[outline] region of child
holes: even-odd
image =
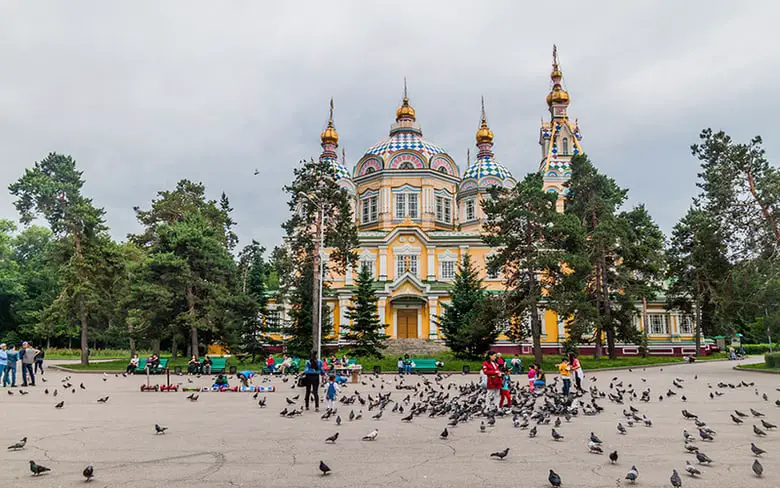
[[[502,386],[500,389],[500,395],[499,408],[504,408],[504,403],[506,400],[506,407],[512,407],[511,394],[511,379],[509,373],[509,368],[505,368],[503,373],[502,380]]]
[[[405,365],[403,357],[399,357],[397,362],[397,366],[399,375],[403,375],[404,371],[404,367]]]
[[[559,373],[563,381],[563,395],[568,396],[570,391],[571,383],[571,367],[568,361],[568,358],[564,357],[561,363],[558,365]]]
[[[326,406],[327,410],[332,411],[334,407],[337,394],[338,387],[336,383],[336,377],[333,375],[331,375],[326,386]]]
[[[215,381],[213,388],[217,388],[219,390],[227,389],[229,386],[228,380],[224,374],[220,374]]]
[[[535,364],[534,364],[529,367],[527,378],[528,376],[529,385],[529,389],[532,394],[535,390],[535,388],[534,384],[536,380],[537,368],[539,367]]]

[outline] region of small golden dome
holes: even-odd
[[[402,104],[396,111],[396,121],[403,117],[406,118],[411,118],[412,120],[416,120],[416,116],[414,108],[409,104],[409,99],[406,97],[404,97]]]
[[[560,85],[555,85],[552,91],[547,95],[546,100],[549,107],[553,104],[567,104],[570,102],[570,98],[568,92],[562,89]]]
[[[328,143],[337,145],[338,143],[339,137],[337,132],[333,125],[332,120],[330,120],[326,128],[321,134],[321,140],[323,144]]]
[[[488,127],[485,119],[483,117],[481,125],[476,134],[476,140],[477,144],[488,143],[492,143],[494,138],[494,134],[492,130]]]

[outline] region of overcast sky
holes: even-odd
[[[4,188],[50,151],[72,154],[87,178],[85,193],[106,210],[108,223],[117,240],[138,229],[132,206],[147,206],[156,193],[185,178],[203,182],[214,199],[224,190],[234,206],[242,245],[253,238],[270,248],[279,242],[287,208],[281,187],[290,181],[296,161],[319,155],[319,134],[326,124],[329,97],[335,97],[335,121],[350,169],[369,146],[386,136],[402,94],[404,76],[425,138],[444,147],[464,171],[466,149],[473,148],[481,98],[484,94],[498,158],[518,179],[536,169],[539,160],[538,131],[541,118],[549,118],[544,99],[548,91],[552,44],[557,42],[565,86],[571,95],[570,116],[579,119],[584,148],[596,165],[630,190],[630,204],[643,202],[666,232],[683,215],[695,190],[697,163],[688,150],[704,126],[727,130],[736,140],[762,134],[771,160],[777,153],[780,38],[776,24],[780,3],[699,1],[553,2],[395,1],[391,2],[131,1],[6,1],[0,2],[0,182]],[[17,218],[9,193],[0,190],[0,216]]]

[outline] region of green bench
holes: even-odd
[[[150,371],[151,374],[156,374],[164,372],[167,368],[169,360],[168,358],[161,358],[157,367],[155,368],[151,368]],[[145,358],[139,360],[138,366],[133,373],[146,373],[147,359]]]
[[[436,365],[437,359],[421,358],[410,358],[411,362],[415,365],[412,366],[412,371],[418,373],[436,373],[438,370],[438,366]]]
[[[223,357],[216,357],[214,358],[210,358],[212,362],[211,367],[211,373],[214,374],[223,373],[226,371],[227,363],[227,358]]]
[[[292,360],[292,363],[290,367],[287,372],[295,374],[299,372],[301,360],[296,358]],[[274,358],[274,367],[273,374],[280,374],[279,366],[284,362],[278,358]],[[273,373],[267,366],[264,366],[261,373],[265,375]]]

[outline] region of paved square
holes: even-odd
[[[510,414],[480,434],[479,417],[451,429],[448,440],[438,439],[448,418],[419,416],[410,423],[400,421],[401,415],[387,410],[380,420],[372,420],[366,407],[338,405],[343,424],[320,420],[320,413],[308,412],[293,418],[281,418],[278,412],[287,406],[284,398],[302,394],[302,389],[274,378],[279,391],[266,394],[268,407],[260,408],[249,393],[201,393],[198,402],[187,401],[184,393],[140,393],[139,388],[146,378],[93,374],[72,374],[76,394],[60,386],[65,373],[49,369],[43,382],[23,396],[16,387],[12,396],[0,390],[0,412],[3,420],[2,441],[7,447],[25,436],[29,439],[25,450],[0,452],[0,478],[8,484],[45,487],[83,486],[82,471],[87,464],[95,465],[93,486],[106,487],[340,487],[460,487],[491,486],[546,487],[549,468],[561,475],[564,487],[594,488],[627,486],[623,479],[633,464],[640,471],[637,486],[667,487],[673,467],[680,472],[684,487],[780,487],[780,432],[771,429],[765,438],[753,434],[752,424],[761,427],[760,420],[751,416],[738,426],[728,416],[736,408],[749,414],[750,407],[765,414],[768,422],[779,424],[780,376],[733,371],[734,362],[702,362],[694,364],[642,370],[586,373],[585,384],[606,391],[614,375],[638,392],[651,387],[651,403],[631,402],[652,420],[653,427],[636,426],[619,436],[616,427],[629,403],[618,405],[605,398],[598,401],[605,411],[598,416],[578,416],[558,429],[566,438],[558,443],[551,438],[551,426],[540,426],[537,438],[529,438],[527,430],[513,428]],[[701,466],[702,478],[692,479],[684,473],[685,460],[696,461],[683,448],[683,428],[698,438],[695,444],[715,461],[709,466]],[[680,415],[683,407],[694,413],[718,433],[712,443],[699,440],[696,425]],[[587,439],[592,430],[604,441],[604,452],[619,451],[618,464],[611,465],[606,455],[588,454]],[[768,452],[761,457],[765,472],[761,479],[752,474],[751,441]],[[349,385],[345,393],[376,394],[381,382],[364,377],[368,385]],[[384,392],[392,391],[392,399],[400,401],[408,392],[395,389],[396,376],[383,375]],[[53,469],[50,473],[32,479],[29,459]],[[717,388],[717,382],[737,383],[742,380],[755,383],[755,387]],[[476,381],[477,376],[452,375],[441,383]],[[490,453],[508,447],[512,450],[503,462],[489,457]],[[328,477],[319,476],[318,461],[323,460],[334,470]],[[375,442],[360,441],[362,436],[377,428],[380,434]],[[176,377],[187,386],[206,386],[206,376],[189,385],[186,377]],[[347,421],[350,409],[365,413],[362,420]],[[165,435],[155,435],[154,423],[170,427]],[[341,434],[335,445],[326,444],[323,439],[337,432]],[[675,376],[684,380],[682,390],[671,385]],[[678,395],[657,400],[671,388]],[[107,404],[97,403],[98,397],[110,395]],[[718,390],[725,394],[711,399],[709,393]],[[64,409],[53,408],[59,400],[65,400]],[[407,383],[416,384],[421,380],[415,376]],[[59,394],[55,399],[50,393],[57,387]]]

